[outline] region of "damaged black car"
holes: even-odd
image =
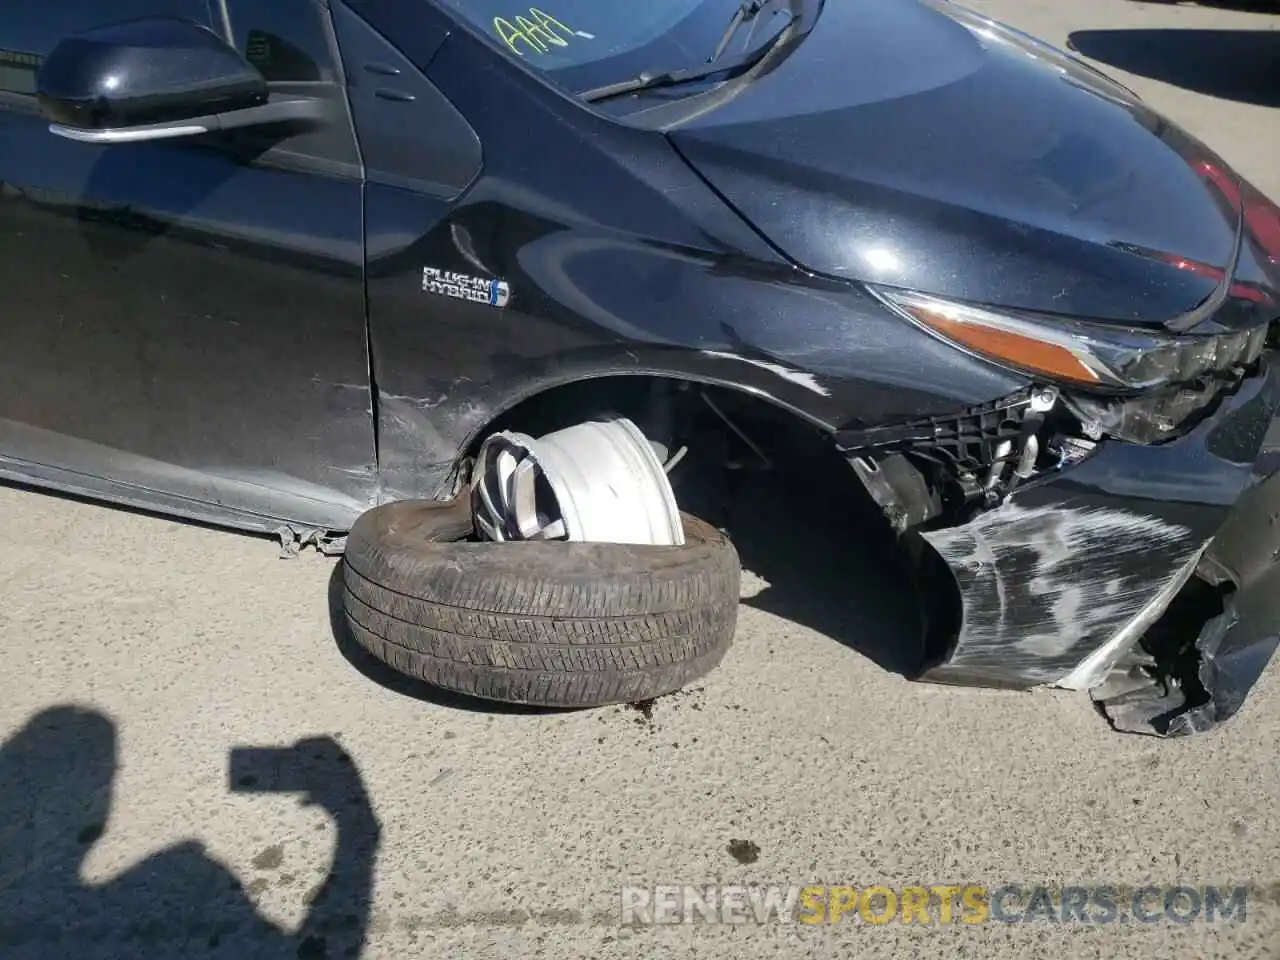
[[[664,694],[713,669],[734,636],[739,564],[725,533],[681,509],[681,476],[815,450],[841,462],[851,497],[870,498],[911,560],[928,614],[918,677],[948,683],[1088,690],[1117,728],[1170,736],[1206,730],[1234,714],[1280,637],[1280,483],[1267,441],[1280,399],[1271,359],[1280,307],[1280,210],[1208,148],[1083,62],[948,0],[537,0],[118,0],[9,0],[0,15],[0,272],[7,295],[0,327],[0,478],[242,529],[344,555],[345,612],[359,642],[393,667],[470,695],[581,707]]]

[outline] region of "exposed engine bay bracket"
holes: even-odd
[[[999,506],[1022,483],[1048,471],[1059,469],[1089,455],[1097,444],[1079,436],[1078,421],[1062,407],[1056,386],[1036,386],[985,405],[969,408],[952,415],[870,428],[842,430],[836,436],[837,448],[847,456],[858,477],[899,534],[940,517],[959,523],[975,512]]]
[[[886,516],[895,532],[901,534],[928,521],[938,514],[941,508],[937,492],[931,489],[924,476],[902,454],[891,454],[878,461],[865,457],[852,457],[850,463],[867,490]]]

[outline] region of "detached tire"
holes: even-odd
[[[354,637],[370,654],[398,671],[455,692],[502,702],[561,707],[586,707],[645,700],[677,690],[715,668],[731,644],[736,626],[740,576],[739,558],[731,543],[709,524],[682,513],[686,543],[680,546],[550,542],[451,542],[472,534],[470,505],[464,497],[451,502],[401,501],[378,507],[360,517],[349,534],[343,563],[344,611]]]

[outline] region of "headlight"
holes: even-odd
[[[965,350],[1019,370],[1043,375],[1059,382],[1113,389],[1144,389],[1168,382],[1187,382],[1212,371],[1224,371],[1254,362],[1264,349],[1267,333],[1266,324],[1250,330],[1209,336],[1178,336],[1135,329],[957,303],[910,291],[872,287],[871,292],[894,311],[934,335]]]

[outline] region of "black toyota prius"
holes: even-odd
[[[713,667],[733,635],[737,561],[721,531],[681,510],[685,477],[822,456],[840,465],[848,499],[867,502],[913,561],[926,623],[915,675],[939,682],[1090,690],[1118,727],[1173,735],[1207,728],[1234,714],[1280,637],[1280,483],[1263,445],[1280,401],[1269,358],[1280,308],[1280,210],[1208,148],[1082,61],[945,0],[120,0],[7,0],[0,12],[0,477],[346,552],[347,613],[361,643],[397,667],[459,690],[499,699],[581,706],[665,693]]]

